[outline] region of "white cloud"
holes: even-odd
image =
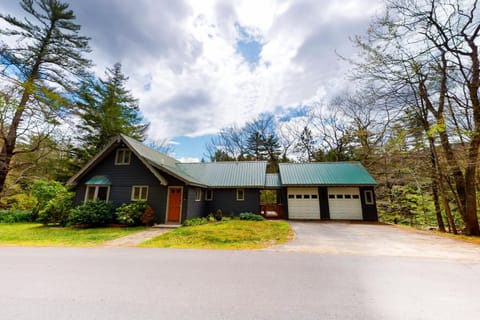
[[[184,163],[198,163],[202,161],[198,158],[194,157],[181,157],[177,159],[179,162]]]
[[[129,85],[134,95],[140,99],[140,106],[144,115],[151,123],[149,134],[152,140],[181,136],[197,136],[216,132],[221,128],[236,123],[241,125],[263,112],[274,112],[278,106],[291,107],[314,102],[330,95],[344,85],[343,72],[346,67],[338,60],[334,49],[348,56],[354,52],[348,38],[358,33],[363,33],[372,14],[378,10],[379,0],[360,1],[312,0],[296,1],[292,0],[236,1],[209,0],[167,1],[139,0],[133,1],[95,0],[71,1],[71,3],[85,34],[92,37],[91,45],[93,49],[92,57],[96,64],[96,72],[102,76],[105,69],[118,61],[122,63],[124,72],[130,77]],[[264,43],[257,68],[253,68],[236,52],[237,24],[245,28]],[[1,3],[0,10],[12,8]]]

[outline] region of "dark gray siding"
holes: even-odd
[[[236,200],[236,189],[213,189],[213,201],[205,201],[206,205],[205,207],[206,211],[206,214],[211,213],[215,213],[217,209],[221,209],[224,215],[229,216],[232,212],[236,215],[243,212],[250,212],[254,213],[259,214],[260,210],[260,189],[244,189],[245,193],[245,199],[241,201]]]
[[[329,220],[330,218],[329,210],[328,195],[328,191],[327,187],[319,187],[318,190],[319,194],[319,198],[320,210],[321,220]]]
[[[363,216],[363,220],[368,221],[378,221],[378,217],[376,203],[376,199],[375,195],[374,188],[373,186],[370,186],[366,187],[360,187],[360,195],[362,206]],[[365,190],[371,190],[373,195],[373,200],[374,200],[372,205],[369,205],[365,204]]]
[[[85,182],[95,176],[100,175],[106,176],[111,181],[110,196],[109,200],[117,207],[124,203],[131,202],[131,187],[134,185],[145,185],[149,187],[148,194],[148,203],[154,210],[157,222],[163,222],[165,219],[167,188],[161,185],[158,180],[133,153],[130,165],[115,165],[115,150],[99,163],[81,179],[75,189],[75,204],[80,204],[84,202],[86,186]]]
[[[281,189],[281,196],[283,203],[284,217],[285,219],[289,219],[288,204],[288,200],[287,187],[286,189],[285,187]]]
[[[193,187],[184,188],[187,193],[186,209],[186,213],[184,216],[188,219],[205,216],[208,214],[206,211],[205,190],[199,188]],[[201,189],[201,201],[195,201],[195,195],[197,189]]]

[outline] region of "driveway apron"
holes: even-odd
[[[378,256],[390,256],[436,258],[468,260],[475,260],[480,261],[480,246],[457,240],[441,237],[427,232],[411,230],[391,225],[341,222],[303,222],[289,221],[295,233],[295,239],[288,243],[272,247],[266,250],[284,252],[302,252],[332,254],[348,254]]]

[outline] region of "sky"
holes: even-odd
[[[236,125],[241,126],[262,113],[272,113],[288,121],[295,110],[334,96],[349,86],[346,74],[350,66],[338,56],[351,57],[355,55],[355,49],[350,39],[356,35],[365,33],[373,16],[382,13],[382,2],[378,0],[137,0],[68,0],[77,18],[77,22],[82,25],[82,34],[91,37],[92,52],[89,57],[95,62],[94,70],[98,76],[103,76],[106,68],[120,61],[124,72],[129,78],[127,86],[139,101],[141,112],[150,123],[148,138],[152,141],[169,141],[174,150],[171,155],[184,162],[193,162],[205,157],[205,145],[221,128]],[[25,15],[15,0],[0,1],[0,11],[20,17]]]

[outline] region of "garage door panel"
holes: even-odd
[[[288,204],[289,218],[294,219],[320,219],[320,208],[319,203],[318,188],[288,188],[287,192],[288,194]]]
[[[330,216],[331,219],[362,220],[363,219],[361,202],[360,197],[359,188],[349,187],[329,187],[328,190],[328,196]]]

